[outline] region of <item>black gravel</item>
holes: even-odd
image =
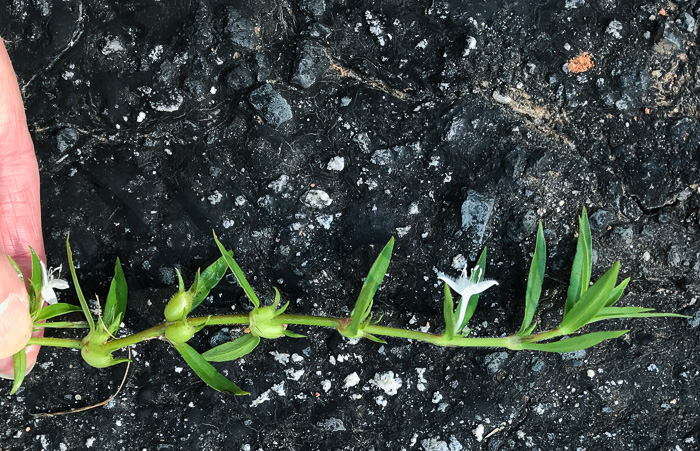
[[[434,450],[697,449],[700,438],[698,299],[700,292],[700,129],[698,75],[698,1],[527,0],[459,1],[153,1],[7,0],[0,3],[0,28],[18,73],[41,170],[45,240],[51,265],[65,264],[64,240],[69,231],[85,293],[105,298],[115,258],[121,257],[131,290],[124,331],[132,333],[159,322],[165,301],[175,290],[175,265],[190,281],[195,271],[218,257],[211,229],[230,247],[259,294],[269,300],[276,285],[294,313],[348,315],[370,263],[392,235],[397,238],[394,261],[374,304],[385,325],[440,330],[442,305],[435,270],[454,273],[488,244],[488,275],[501,283],[485,294],[473,320],[474,336],[497,336],[518,330],[537,221],[544,222],[549,251],[544,296],[536,318],[543,327],[554,327],[561,315],[575,243],[576,217],[585,206],[591,214],[597,278],[618,259],[632,281],[621,305],[640,305],[688,315],[692,318],[621,321],[592,328],[633,328],[628,335],[586,351],[560,355],[494,350],[454,350],[395,340],[385,344],[348,341],[332,331],[296,327],[309,338],[265,341],[253,355],[218,367],[252,395],[239,398],[216,393],[197,379],[164,341],[137,346],[125,388],[109,405],[78,414],[47,418],[32,415],[90,405],[108,398],[117,389],[125,368],[96,369],[86,366],[75,351],[45,349],[19,395],[10,397],[8,383],[0,387],[1,450],[338,449]],[[246,312],[250,307],[230,276],[201,308],[202,313]],[[207,329],[192,345],[201,350],[241,334],[241,329]],[[583,54],[594,65],[581,73],[574,58]]]

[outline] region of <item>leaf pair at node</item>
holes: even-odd
[[[553,342],[541,343],[548,339],[572,334],[589,324],[606,319],[652,317],[685,317],[677,314],[652,312],[654,309],[638,307],[612,307],[620,298],[629,282],[629,277],[618,284],[617,280],[620,267],[619,260],[597,281],[590,286],[592,270],[592,246],[590,226],[585,207],[579,219],[579,233],[576,253],[573,264],[562,321],[553,333],[543,333],[539,335],[532,335],[537,325],[532,321],[537,307],[542,289],[546,259],[546,247],[541,222],[539,226],[533,259],[530,270],[527,286],[524,318],[520,329],[516,335],[522,338],[521,349],[527,349],[552,352],[569,352],[588,348],[608,339],[616,338],[628,332],[628,330],[605,331],[590,333],[576,337]]]
[[[374,321],[372,319],[372,311],[374,297],[378,289],[386,274],[391,259],[395,241],[393,236],[382,250],[371,267],[367,276],[363,284],[359,295],[350,316],[350,321],[342,323],[338,329],[341,334],[350,338],[367,338],[373,341],[381,343],[385,343],[385,341],[363,330],[370,324],[377,324],[381,318]]]

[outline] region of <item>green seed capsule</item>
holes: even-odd
[[[173,324],[169,324],[166,328],[165,333],[165,337],[172,342],[177,344],[184,343],[191,339],[198,330],[198,328],[194,326],[187,324],[183,322],[178,322]]]
[[[272,306],[268,306],[252,310],[249,315],[250,323],[249,327],[252,334],[261,338],[272,339],[278,338],[285,335],[285,325],[276,320],[276,316],[278,315],[276,307]]]
[[[192,306],[193,295],[188,292],[184,291],[178,293],[173,296],[166,306],[164,311],[164,315],[167,321],[178,321],[184,319],[190,311]]]

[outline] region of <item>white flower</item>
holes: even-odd
[[[60,272],[62,269],[62,265],[57,268],[52,268],[47,271],[46,265],[42,262],[40,262],[42,271],[42,284],[41,295],[44,301],[49,304],[53,304],[57,303],[57,297],[53,289],[63,290],[69,288],[68,282],[53,275],[57,273],[60,277]]]
[[[466,265],[461,276],[455,280],[440,272],[437,273],[439,279],[442,280],[460,295],[464,300],[461,304],[455,323],[455,333],[462,333],[459,329],[461,324],[464,319],[469,301],[472,296],[478,294],[495,285],[498,285],[498,282],[494,280],[484,280],[480,282],[473,282],[466,274]],[[481,270],[477,265],[472,272],[472,276],[476,272]]]

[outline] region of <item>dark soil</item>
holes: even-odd
[[[67,416],[36,418],[33,413],[59,411],[103,401],[117,389],[125,368],[93,369],[71,350],[45,349],[19,395],[11,396],[5,383],[0,394],[0,446],[3,450],[346,449],[364,450],[567,449],[696,450],[700,439],[700,310],[700,128],[698,70],[698,1],[527,0],[343,1],[155,1],[5,0],[0,3],[0,28],[18,73],[41,170],[44,230],[50,265],[66,265],[64,242],[69,231],[84,291],[104,299],[116,256],[122,259],[131,291],[124,331],[132,333],[160,322],[165,301],[175,291],[175,265],[190,282],[196,269],[218,258],[211,229],[231,248],[257,291],[269,299],[277,285],[293,312],[347,316],[374,257],[391,236],[397,236],[394,260],[374,305],[384,324],[440,331],[442,305],[435,270],[454,273],[488,244],[488,275],[501,283],[484,295],[473,321],[476,336],[497,336],[518,330],[537,221],[543,220],[549,251],[544,297],[536,318],[544,328],[554,327],[561,316],[575,244],[576,219],[584,206],[592,216],[596,278],[618,259],[632,282],[622,302],[690,315],[691,319],[630,320],[596,324],[593,330],[633,328],[625,337],[573,354],[444,349],[399,340],[350,342],[331,330],[294,328],[309,338],[266,341],[251,356],[218,368],[252,395],[243,398],[218,394],[199,381],[164,341],[138,345],[124,390],[105,407]],[[201,308],[202,313],[246,312],[250,307],[230,276]],[[209,329],[192,343],[200,351],[242,332],[239,328]],[[566,63],[587,51],[594,66],[575,73]]]

